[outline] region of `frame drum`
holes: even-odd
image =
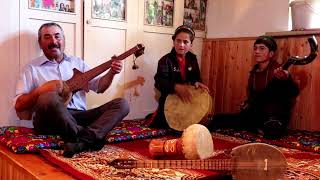
[[[175,94],[169,94],[166,99],[164,108],[164,112],[168,125],[173,129],[178,131],[182,131],[186,128],[193,124],[205,124],[204,120],[212,108],[212,98],[208,92],[204,89],[200,88],[195,88],[195,86],[189,86],[188,88],[192,95],[192,101],[189,103],[185,103]]]

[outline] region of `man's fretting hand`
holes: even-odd
[[[116,59],[112,61],[111,66],[111,71],[113,74],[117,74],[121,72],[122,68],[122,62],[123,61],[119,60]]]

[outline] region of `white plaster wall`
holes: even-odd
[[[1,16],[0,17],[1,26],[0,24],[0,81],[1,85],[0,90],[0,126],[5,125],[10,125],[17,124],[18,122],[13,108],[13,104],[12,100],[15,94],[15,85],[16,79],[18,75],[19,69],[19,1],[1,1],[0,12]]]
[[[207,38],[234,37],[248,37],[261,35],[266,32],[281,31],[287,31],[288,29],[289,0],[208,0],[207,17]]]

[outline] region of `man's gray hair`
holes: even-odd
[[[64,38],[64,32],[62,28],[59,24],[52,22],[48,23],[46,23],[41,25],[38,31],[38,41],[42,40],[41,39],[41,30],[44,28],[54,26],[58,27],[61,31]]]

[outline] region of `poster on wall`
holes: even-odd
[[[74,6],[75,8],[74,0],[29,0],[29,8],[33,9],[46,10],[64,12],[70,12],[74,13]]]
[[[168,26],[172,27],[173,25],[174,2],[174,0],[145,0],[145,4],[144,23],[146,25],[167,26]]]
[[[126,0],[92,0],[92,18],[105,19],[112,20],[125,21],[126,19]]]
[[[184,17],[183,24],[186,25],[193,27],[195,30],[199,30],[204,31],[205,29],[206,8],[207,1],[208,0],[185,0],[184,3]]]

